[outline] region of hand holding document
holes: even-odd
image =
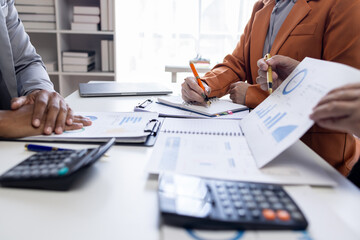
[[[259,105],[246,117],[242,120],[241,125],[250,148],[258,167],[262,167],[268,163],[273,159],[298,140],[314,123],[309,117],[313,109],[320,99],[333,89],[346,84],[360,82],[360,71],[356,69],[342,64],[309,58],[305,58],[296,68],[272,94]]]

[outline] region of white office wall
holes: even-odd
[[[215,63],[221,61],[225,55],[232,52],[251,14],[253,5],[257,0],[139,0],[123,1],[116,1],[116,25],[117,57],[118,81],[160,81],[171,82],[170,73],[164,73],[165,66],[170,64],[185,65],[198,53]]]

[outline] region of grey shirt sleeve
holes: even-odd
[[[54,91],[53,85],[49,78],[44,65],[40,56],[37,54],[35,49],[31,43],[29,37],[26,33],[23,25],[14,6],[14,0],[10,0],[8,3],[8,15],[6,19],[6,22],[12,50],[16,77],[18,89],[17,89],[19,96],[25,95],[34,90],[38,89],[42,89],[50,91]]]

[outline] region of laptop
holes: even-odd
[[[93,97],[116,96],[131,96],[152,95],[162,95],[171,94],[173,91],[160,83],[150,82],[110,82],[100,83],[79,83],[79,92],[81,97]]]

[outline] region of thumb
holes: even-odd
[[[27,97],[25,96],[20,96],[22,97],[17,97],[12,99],[11,102],[11,109],[14,110],[18,109],[24,105],[27,104]]]

